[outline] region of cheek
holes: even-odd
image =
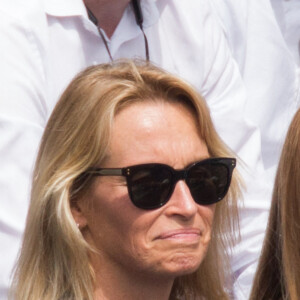
[[[113,265],[128,271],[129,270],[143,272],[152,269],[156,259],[152,259],[155,254],[151,246],[148,228],[152,226],[148,224],[147,219],[141,218],[136,218],[129,212],[124,211],[117,217],[114,215],[111,216],[110,220],[106,219],[107,223],[102,223],[97,236],[93,235],[93,238],[95,245],[99,251],[100,255],[99,259]]]
[[[203,243],[208,244],[210,240],[211,236],[212,227],[213,227],[214,216],[216,205],[217,204],[211,204],[213,205],[203,206],[199,206],[199,213],[204,231],[204,238]]]
[[[149,219],[145,213],[132,204],[127,193],[127,189],[121,188],[116,189],[112,188],[108,191],[105,189],[99,189],[91,195],[89,200],[90,204],[86,211],[88,227],[87,239],[101,252],[110,253],[117,252],[118,254],[122,253],[130,255],[135,255],[147,248],[147,237],[149,225]],[[99,195],[109,195],[109,197],[104,197]]]

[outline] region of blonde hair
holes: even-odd
[[[24,237],[23,244],[14,279],[13,292],[16,300],[55,300],[60,299],[93,300],[94,272],[87,255],[91,249],[82,236],[75,223],[70,210],[70,200],[74,196],[74,182],[79,175],[90,167],[100,164],[107,151],[113,121],[119,110],[135,102],[164,101],[184,104],[195,114],[201,136],[206,143],[211,157],[231,157],[232,154],[223,143],[215,131],[206,103],[190,85],[150,64],[139,62],[122,61],[87,68],[72,81],[57,104],[49,120],[43,136],[35,168],[31,200]],[[237,222],[237,199],[239,192],[239,182],[234,172],[231,186],[227,197],[216,205],[212,237],[208,252],[198,271],[192,274],[179,278],[175,281],[170,299],[175,299],[179,296],[184,299],[207,299],[212,300],[229,299],[224,289],[227,266],[227,248],[233,244]]]
[[[293,119],[289,128],[281,156],[277,172],[273,193],[271,208],[267,230],[262,253],[259,263],[254,282],[251,295],[251,300],[274,299],[283,299],[296,300],[300,299],[300,110],[298,110]]]

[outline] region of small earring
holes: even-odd
[[[76,223],[77,226],[80,230],[80,224],[78,223]]]

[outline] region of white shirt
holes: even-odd
[[[224,1],[212,0],[215,9],[220,17],[228,41],[234,57],[238,63],[247,91],[248,99],[246,109],[247,116],[261,128],[263,159],[265,167],[273,176],[276,170],[278,159],[288,126],[299,102],[299,82],[297,72],[300,59],[299,51],[300,47],[300,0],[294,0],[230,0]]]
[[[299,69],[300,65],[300,22],[299,18],[300,12],[300,0],[271,0],[271,4],[273,8],[275,16],[281,31],[283,37],[286,42],[287,47],[290,52],[291,57],[293,58]]]
[[[108,55],[96,28],[88,18],[82,0],[5,0],[0,3],[0,98],[0,193],[1,197],[0,208],[0,298],[4,300],[9,283],[9,275],[16,257],[24,227],[29,197],[31,174],[40,139],[49,116],[60,95],[75,74],[88,66],[109,61]],[[261,156],[261,137],[258,128],[249,122],[245,114],[246,104],[245,90],[236,64],[232,58],[222,31],[212,12],[209,1],[201,0],[159,0],[155,1],[143,0],[142,4],[145,31],[149,42],[150,60],[162,67],[182,77],[195,86],[206,99],[219,134],[225,141],[247,164],[247,171],[242,171],[247,185],[245,196],[245,204],[242,213],[246,221],[242,223],[243,240],[232,261],[232,267],[235,274],[242,274],[246,269],[250,269],[257,259],[266,221],[266,217],[270,202],[270,185],[264,182],[264,169]],[[108,42],[113,58],[128,57],[145,57],[144,40],[141,32],[135,21],[132,9],[128,7],[113,35]],[[249,286],[252,279],[250,275],[248,282]]]
[[[234,58],[237,62],[246,88],[247,95],[246,114],[249,119],[259,126],[261,132],[263,161],[266,172],[266,177],[273,182],[283,142],[292,117],[299,106],[300,94],[299,76],[300,38],[300,0],[228,0],[224,1],[212,0],[213,7],[218,16]],[[241,273],[237,272],[238,279],[235,289],[236,300],[247,299],[249,292],[249,282],[255,268],[254,263]],[[260,229],[254,227],[259,217],[257,217],[251,221],[252,216],[247,214],[247,209],[242,211],[242,232],[247,238],[251,235],[256,234],[262,236]],[[241,243],[236,249],[235,259],[241,259],[241,254],[249,251],[244,248],[248,243]],[[262,223],[264,217],[262,212],[260,215]],[[254,225],[245,226],[246,222]]]

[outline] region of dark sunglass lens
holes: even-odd
[[[194,166],[189,170],[188,177],[186,181],[190,189],[192,195],[195,201],[199,204],[206,205],[215,203],[221,200],[225,195],[227,191],[228,187],[229,174],[227,166],[226,166],[221,163],[212,164],[208,162],[204,164],[198,164]]]
[[[127,177],[128,188],[131,199],[134,204],[138,207],[144,209],[152,209],[157,208],[163,205],[167,202],[170,193],[171,187],[171,173],[169,169],[161,165],[151,165],[147,166],[140,166],[137,168],[131,168],[131,175]]]

